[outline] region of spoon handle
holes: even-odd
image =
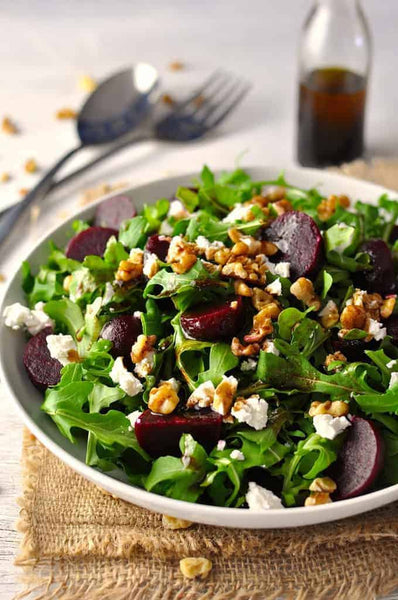
[[[30,192],[17,204],[3,215],[0,220],[0,245],[6,239],[22,213],[37,199],[41,196],[44,196],[52,187],[54,174],[63,166],[66,161],[81,149],[84,145],[79,145],[63,156],[46,174]]]

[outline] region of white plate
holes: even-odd
[[[0,327],[0,373],[10,396],[23,421],[36,437],[53,453],[78,473],[113,494],[127,501],[151,510],[201,523],[238,528],[267,528],[300,526],[329,521],[350,516],[376,508],[398,499],[398,484],[360,497],[330,504],[307,508],[303,507],[265,511],[258,511],[208,506],[170,499],[136,488],[121,480],[95,470],[84,463],[85,450],[84,443],[73,445],[61,435],[52,420],[40,410],[42,395],[31,383],[26,374],[22,360],[25,337],[23,333],[10,330],[2,323]],[[310,169],[289,168],[285,170],[286,180],[300,187],[320,187],[323,193],[347,194],[354,200],[359,199],[372,203],[385,191],[396,197],[396,193],[375,185],[327,172]],[[122,193],[131,197],[138,208],[159,198],[172,196],[178,185],[189,184],[196,173],[154,181]],[[100,200],[45,236],[27,258],[34,270],[47,259],[47,240],[53,239],[58,246],[64,246],[74,218],[90,219]],[[16,274],[7,287],[0,315],[5,306],[17,301],[24,303],[20,275]],[[277,176],[281,169],[273,167],[258,167],[247,169],[255,180],[271,179]]]

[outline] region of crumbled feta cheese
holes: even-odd
[[[333,300],[329,300],[321,311],[317,312],[320,317],[327,317],[331,314],[338,310],[336,304]]]
[[[135,364],[134,370],[140,378],[144,378],[148,376],[152,371],[154,366],[155,350],[150,350],[152,351],[147,352],[145,356],[142,360]]]
[[[386,364],[386,367],[391,369],[393,368],[397,365],[398,361],[398,360],[394,359],[396,360],[392,360]]]
[[[210,381],[206,381],[198,386],[191,394],[187,401],[187,407],[193,407],[196,409],[204,408],[210,406],[213,401],[215,392],[215,388],[214,384]]]
[[[344,416],[340,417],[334,417],[329,414],[322,414],[313,416],[313,422],[316,432],[322,437],[332,440],[344,430],[351,425],[350,421]]]
[[[75,342],[71,335],[57,334],[59,335],[48,335],[46,339],[47,346],[51,357],[57,360],[64,366],[71,362],[71,358],[75,358],[77,350],[77,347]]]
[[[222,380],[216,388],[212,405],[212,410],[224,416],[226,416],[229,412],[230,407],[238,386],[238,380],[233,376],[227,376],[223,375]]]
[[[156,254],[152,253],[146,252],[144,256],[143,270],[143,274],[147,277],[149,278],[153,277],[156,273],[158,268],[158,258]]]
[[[110,282],[106,282],[104,294],[102,302],[103,305],[110,303],[112,299],[115,292],[114,288]]]
[[[226,445],[226,441],[224,440],[219,440],[217,444],[217,450],[222,451],[225,449]]]
[[[130,426],[128,427],[129,431],[135,430],[134,429],[134,427],[137,420],[142,413],[138,410],[137,410],[127,415],[127,417],[130,422]]]
[[[247,372],[251,371],[256,370],[257,366],[257,361],[251,358],[242,361],[240,368],[243,372]]]
[[[125,368],[123,361],[123,357],[118,357],[114,362],[112,369],[110,372],[110,376],[113,382],[119,385],[124,392],[130,396],[134,396],[142,391],[143,387],[140,381],[130,372]]]
[[[271,294],[279,296],[282,294],[282,286],[279,277],[278,278],[268,285],[266,286],[265,290]]]
[[[44,303],[39,301],[32,310],[19,303],[15,303],[9,306],[4,309],[3,316],[5,319],[5,325],[15,330],[26,328],[31,335],[35,335],[47,327],[54,327],[54,321],[43,311]]]
[[[203,253],[210,249],[213,249],[218,250],[225,247],[225,246],[222,242],[215,240],[217,241],[210,242],[206,237],[201,235],[196,238],[195,243],[199,251]]]
[[[243,453],[239,450],[236,449],[231,452],[230,457],[235,460],[241,461],[245,460],[245,457]]]
[[[383,327],[381,323],[371,318],[369,319],[368,332],[368,333],[372,335],[376,341],[380,341],[381,340],[387,335],[387,331],[386,327]]]
[[[179,219],[186,218],[190,216],[190,214],[180,200],[176,199],[176,200],[171,201],[168,213],[168,217],[173,217],[177,219]]]
[[[268,403],[258,395],[254,395],[245,399],[239,400],[235,403],[231,410],[231,414],[241,423],[245,423],[257,430],[261,430],[265,428],[268,420]]]
[[[398,384],[398,372],[392,372],[390,377],[389,388],[390,389]]]
[[[246,495],[246,501],[248,505],[250,510],[266,510],[273,509],[284,508],[280,499],[272,492],[260,486],[254,482],[249,482],[249,487],[248,491]]]
[[[274,266],[275,274],[276,274],[284,278],[289,278],[290,276],[290,263],[288,262],[280,262]]]
[[[279,350],[276,347],[274,342],[270,340],[266,340],[266,341],[263,346],[263,350],[267,353],[271,353],[275,355],[275,356],[279,356],[280,354]]]
[[[133,316],[138,319],[141,319],[142,312],[140,311],[134,311]]]
[[[250,218],[251,214],[251,206],[249,205],[245,206],[241,203],[237,203],[232,210],[223,220],[223,222],[227,222],[243,221]]]
[[[72,273],[69,288],[69,298],[73,301],[71,302],[76,302],[80,297],[87,293],[90,293],[96,290],[97,286],[97,283],[95,279],[89,269],[85,267],[81,267]]]

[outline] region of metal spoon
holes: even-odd
[[[158,73],[154,67],[145,63],[137,63],[136,65],[115,74],[101,83],[84,104],[77,119],[77,132],[81,143],[63,156],[25,197],[22,201],[8,211],[2,218],[0,224],[0,244],[7,237],[18,218],[38,197],[46,194],[52,186],[54,175],[69,159],[84,148],[91,146],[105,144],[121,138],[130,132],[148,116],[156,100],[155,92],[159,82]]]

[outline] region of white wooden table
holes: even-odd
[[[22,165],[27,158],[34,157],[44,169],[76,142],[73,123],[55,121],[53,116],[56,110],[65,106],[77,108],[84,96],[77,88],[78,75],[87,74],[99,78],[136,60],[146,60],[158,67],[169,90],[190,88],[214,68],[223,66],[248,77],[255,84],[251,94],[218,135],[183,148],[150,143],[124,152],[50,198],[39,220],[39,227],[28,238],[18,231],[0,258],[0,273],[10,276],[19,263],[22,255],[36,236],[61,220],[60,211],[78,211],[79,190],[100,182],[127,180],[134,184],[167,174],[199,169],[204,162],[215,167],[234,165],[237,158],[244,152],[243,164],[274,164],[283,166],[293,162],[296,80],[296,52],[300,26],[311,3],[307,0],[227,0],[193,2],[180,0],[142,2],[127,0],[84,0],[54,1],[4,0],[1,7],[0,66],[2,81],[0,92],[0,117],[7,113],[20,124],[21,134],[13,138],[0,135],[0,173],[10,170],[14,179],[8,184],[0,184],[0,207],[24,187],[31,188],[37,177],[23,173]],[[370,153],[385,156],[397,155],[398,123],[395,106],[398,95],[396,36],[398,4],[395,0],[368,0],[363,2],[370,20],[375,40],[375,57],[368,116],[368,148]],[[0,582],[0,600],[11,598],[17,592],[16,574],[12,565],[19,539],[13,526],[18,512],[16,500],[20,490],[19,462],[22,426],[13,410],[4,399],[0,386]],[[188,67],[180,73],[170,73],[166,66],[173,60],[183,61]]]

